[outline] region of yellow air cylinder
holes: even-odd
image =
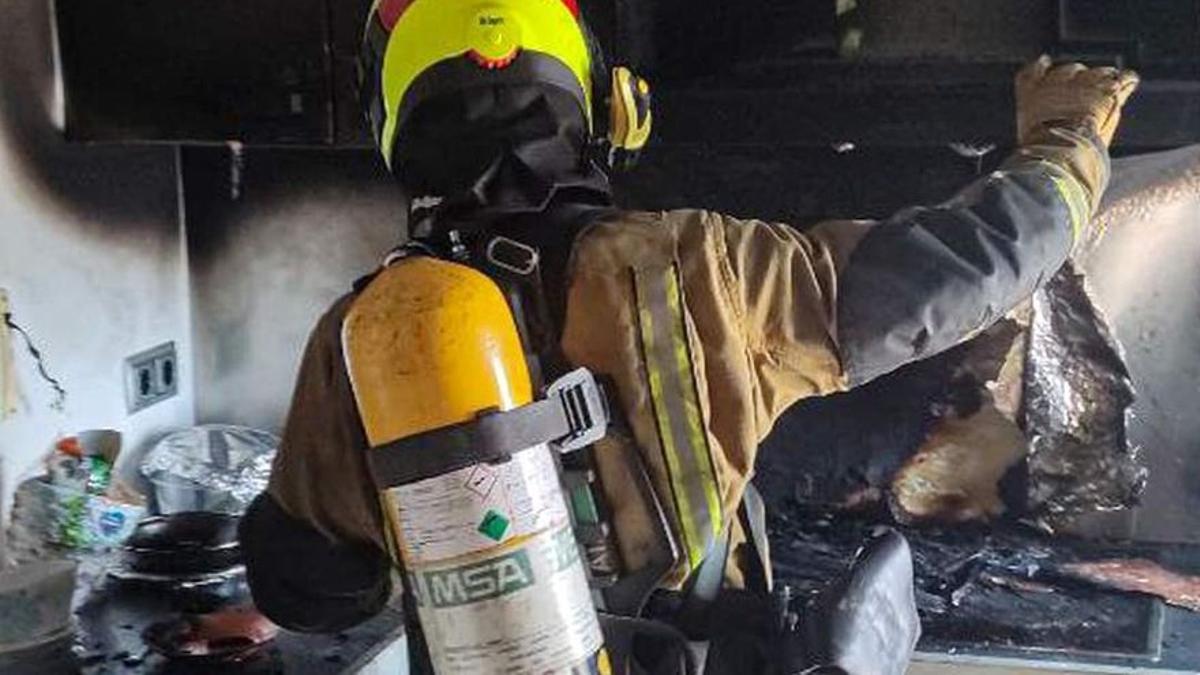
[[[407,582],[417,599],[419,617],[437,673],[565,673],[594,671],[603,643],[551,449],[543,444],[520,451],[501,464],[479,464],[380,492],[393,557],[403,564]],[[487,410],[510,410],[533,401],[533,390],[515,321],[500,289],[490,278],[470,267],[430,257],[410,257],[393,264],[377,276],[356,299],[343,324],[343,348],[361,419],[370,444],[375,447],[439,428],[470,421]]]

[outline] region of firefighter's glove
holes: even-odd
[[[1043,56],[1022,69],[1016,76],[1015,87],[1017,119],[1018,143],[1023,146],[1037,143],[1048,128],[1061,127],[1077,130],[1086,129],[1096,134],[1106,147],[1110,145],[1118,126],[1122,107],[1138,86],[1139,78],[1135,71],[1106,67],[1088,67],[1078,62],[1054,66],[1048,56]]]

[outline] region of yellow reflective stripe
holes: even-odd
[[[1085,187],[1080,184],[1078,180],[1066,174],[1059,168],[1047,165],[1047,174],[1059,195],[1066,204],[1070,216],[1074,241],[1078,240],[1085,224],[1090,218],[1090,202]]]
[[[687,337],[682,298],[676,271],[674,267],[635,275],[635,292],[637,297],[640,334],[655,418],[682,536],[690,565],[694,569],[705,557],[722,526],[721,508],[707,435],[703,423]]]
[[[674,329],[676,364],[682,385],[683,400],[692,453],[702,480],[702,485],[710,514],[717,514],[716,518],[710,518],[710,526],[713,537],[719,535],[722,524],[720,500],[706,431],[703,424],[689,344],[686,333],[686,321],[681,304],[682,293],[679,288],[677,269],[673,268],[667,274],[667,299],[671,309]]]
[[[691,509],[686,488],[682,489],[677,484],[676,478],[683,471],[681,461],[675,449],[675,442],[668,411],[663,402],[665,397],[659,363],[652,355],[657,347],[654,334],[655,321],[643,292],[643,285],[636,284],[638,298],[640,327],[648,381],[661,445],[666,461],[677,511],[690,564],[694,567],[703,557],[704,550],[697,548],[699,537],[694,527],[692,519],[683,515],[690,513]]]
[[[1071,188],[1065,179],[1051,175],[1051,180],[1068,207],[1072,226],[1073,240],[1077,240],[1081,232],[1083,219],[1079,206],[1073,197]]]

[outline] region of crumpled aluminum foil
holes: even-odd
[[[1140,461],[1138,449],[1130,445],[1126,435],[1134,389],[1119,346],[1087,292],[1083,279],[1070,263],[1033,296],[1024,372],[1021,418],[1029,442],[1027,515],[1051,532],[1070,521],[1071,517],[1082,513],[1135,507],[1146,484],[1147,470]]]
[[[156,444],[141,461],[141,472],[153,486],[156,512],[164,514],[199,510],[241,514],[254,498],[266,488],[279,438],[267,432],[245,427],[225,425],[204,425],[169,434]]]

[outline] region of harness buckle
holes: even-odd
[[[485,254],[488,261],[495,266],[521,276],[528,276],[536,270],[540,262],[540,255],[537,249],[509,238],[501,236],[495,236],[487,243]]]
[[[547,389],[547,399],[557,398],[570,429],[567,434],[554,440],[553,445],[562,453],[570,453],[599,441],[606,435],[610,420],[610,411],[606,394],[591,372],[585,368],[578,368],[555,380]]]

